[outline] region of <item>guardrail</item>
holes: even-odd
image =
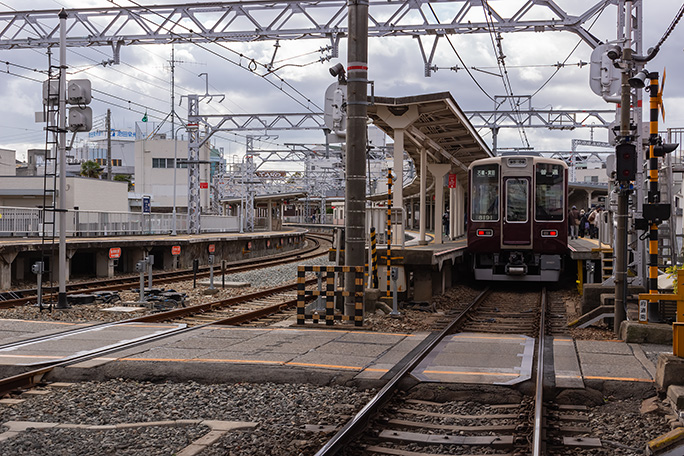
[[[68,210],[66,218],[66,233],[67,237],[92,236],[106,236],[168,234],[173,231],[173,215],[166,213],[154,213],[148,214],[124,212],[89,211],[81,210]],[[43,223],[43,215],[41,210],[37,208],[0,207],[0,237],[42,237]],[[239,232],[239,218],[235,216],[202,215],[200,223],[202,232]],[[187,234],[187,218],[185,214],[176,214],[176,233]],[[56,213],[57,219],[55,226],[55,235],[59,234],[59,218]]]

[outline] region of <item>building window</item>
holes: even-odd
[[[152,168],[166,168],[166,159],[164,158],[153,158],[152,161]]]

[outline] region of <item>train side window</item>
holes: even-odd
[[[506,220],[509,222],[526,222],[528,219],[528,180],[523,178],[510,178],[506,180]]]
[[[564,204],[564,169],[561,165],[546,163],[538,163],[536,166],[535,179],[535,219],[541,221],[562,221],[565,215]]]
[[[473,221],[494,221],[499,220],[499,164],[489,164],[487,165],[475,166],[472,170],[472,180],[471,217]]]

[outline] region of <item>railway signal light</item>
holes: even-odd
[[[616,146],[616,167],[617,181],[622,182],[632,181],[636,180],[637,166],[637,160],[636,145],[629,143],[621,143]]]
[[[661,144],[656,144],[653,149],[653,153],[654,157],[663,157],[667,154],[675,150],[680,145],[676,143],[663,143]]]

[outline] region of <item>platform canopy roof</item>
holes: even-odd
[[[452,163],[451,174],[456,174],[459,182],[467,182],[467,167],[475,160],[494,156],[488,146],[479,135],[449,92],[441,92],[430,94],[397,98],[385,97],[375,97],[369,100],[368,115],[376,126],[394,139],[394,130],[384,118],[383,112],[389,111],[395,116],[401,116],[404,112],[408,113],[417,109],[418,118],[405,128],[404,148],[415,164],[418,175],[420,177],[420,152],[422,147],[426,147],[429,163]],[[419,178],[404,188],[404,197],[410,197],[419,193]],[[432,175],[427,171],[427,188],[432,189],[433,182]]]

